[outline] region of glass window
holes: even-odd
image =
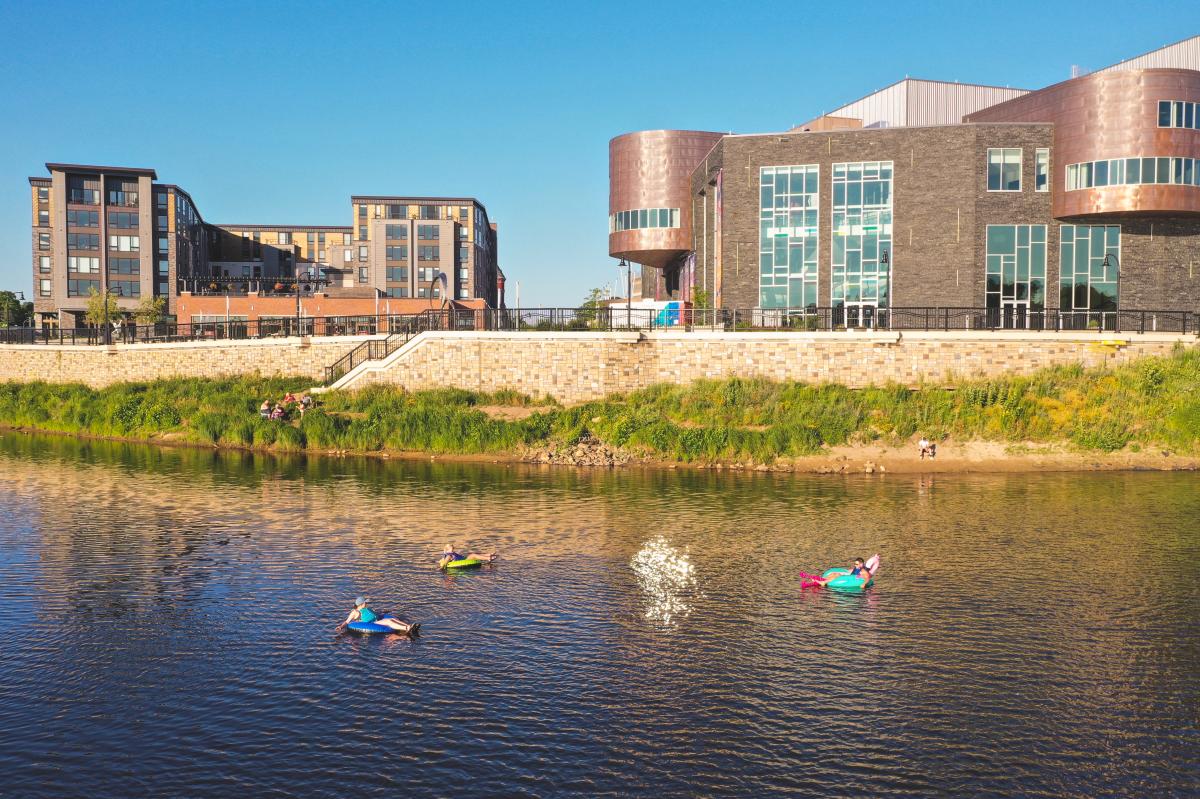
[[[37,194],[38,200],[43,202],[48,201],[49,197],[49,187],[37,187]]]
[[[1156,158],[1157,163],[1156,176],[1155,182],[1159,184],[1166,184],[1170,182],[1170,159],[1165,157]]]
[[[51,297],[51,291],[52,281],[49,279],[39,279],[39,292],[41,297]]]
[[[368,275],[369,269],[368,267],[360,267],[358,271],[358,281],[360,284],[364,284],[368,283],[369,279]]]
[[[49,214],[48,210],[38,210],[38,226],[49,226]]]
[[[1020,148],[989,148],[987,152],[987,179],[988,191],[1021,191],[1021,170],[1022,152]]]
[[[343,233],[342,236],[343,241],[343,245],[347,245],[347,246],[351,244],[351,240],[352,234],[350,233]]]
[[[39,268],[39,272],[44,273],[49,273],[51,270],[51,260],[50,256],[39,256],[38,260]]]
[[[292,243],[291,232],[278,232],[278,244],[283,245],[287,245]]]
[[[420,219],[438,219],[437,206],[431,205],[420,205]]]
[[[819,235],[816,216],[819,206],[817,187],[818,165],[805,165],[765,167],[760,169],[759,247],[759,306],[763,308],[806,308],[818,304],[818,281],[817,258]],[[667,223],[677,220],[678,209],[665,209]]]
[[[1044,192],[1049,190],[1049,148],[1039,148],[1035,150],[1035,191]]]
[[[890,271],[892,260],[892,161],[834,164],[834,205],[832,212],[832,240],[831,302],[835,307],[860,306],[854,317],[860,320],[861,306],[887,307],[889,303]]]
[[[1170,127],[1171,123],[1171,101],[1159,101],[1158,124],[1159,127]]]
[[[368,260],[368,246],[359,246],[358,251],[358,261],[364,261]]]
[[[157,246],[158,252],[167,252],[169,249],[169,239],[166,237],[159,237],[157,240]]]
[[[368,240],[368,226],[364,225],[360,225],[358,231],[358,236],[359,240]]]
[[[1064,311],[1115,311],[1117,307],[1117,284],[1120,254],[1120,226],[1063,225],[1060,229],[1060,308]],[[1086,314],[1076,318],[1067,318],[1069,324],[1081,326],[1099,323],[1099,318]]]

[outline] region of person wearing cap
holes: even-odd
[[[345,621],[337,626],[339,631],[347,626],[350,622],[359,621],[367,623],[373,623],[392,628],[398,632],[409,632],[414,625],[407,624],[396,619],[379,616],[367,606],[368,598],[364,596],[358,596],[355,601],[355,607],[349,614]]]
[[[438,562],[438,568],[444,569],[448,563],[458,560],[469,559],[478,560],[484,562],[492,562],[495,558],[497,553],[493,552],[484,554],[471,552],[464,556],[457,552],[453,544],[446,544],[441,557]]]

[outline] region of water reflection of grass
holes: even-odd
[[[814,454],[824,446],[875,442],[895,444],[917,435],[1008,442],[1065,443],[1087,450],[1113,451],[1128,446],[1154,445],[1185,453],[1195,453],[1200,435],[1200,352],[1182,349],[1171,357],[1146,359],[1112,369],[1050,368],[1025,377],[958,381],[954,386],[913,389],[894,385],[855,390],[840,386],[734,379],[701,381],[685,386],[664,385],[569,408],[507,392],[488,394],[454,389],[414,392],[379,386],[356,392],[323,395],[320,408],[289,424],[264,420],[256,413],[260,403],[306,387],[304,379],[171,380],[93,390],[80,385],[0,384],[0,424],[60,432],[269,449],[277,451],[332,450],[361,452],[412,451],[447,454],[513,453],[554,443],[572,444],[588,437],[653,458],[678,461],[735,460],[768,463],[778,458]],[[499,412],[520,407],[521,413]]]

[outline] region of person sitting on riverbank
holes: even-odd
[[[260,417],[264,419],[270,419],[272,410],[270,400],[264,400],[259,409]]]
[[[919,456],[923,461],[930,451],[931,444],[929,440],[923,436],[918,442]]]
[[[297,403],[297,408],[300,416],[302,419],[306,412],[311,409],[313,402],[311,396],[306,393],[299,396]]]
[[[286,417],[286,412],[283,406],[277,403],[272,410],[270,415],[270,419],[276,421],[281,421]]]
[[[865,561],[861,558],[856,558],[852,566],[848,575],[840,573],[834,575],[828,578],[811,578],[811,582],[817,585],[823,586],[833,580],[844,576],[859,577],[869,582],[872,576],[871,572],[865,567]]]
[[[347,617],[345,621],[338,625],[337,630],[339,632],[352,622],[357,621],[376,624],[391,628],[399,632],[408,632],[415,626],[400,621],[396,619],[383,617],[377,614],[367,606],[368,598],[363,596],[356,597],[354,608]]]
[[[286,405],[293,404],[297,402],[297,398],[292,392],[288,392],[283,399],[283,404]]]
[[[492,562],[498,554],[494,552],[485,554],[471,552],[464,556],[455,550],[453,544],[447,544],[444,548],[442,555],[438,562],[438,568],[444,569],[448,563],[459,560],[470,559],[486,562]]]

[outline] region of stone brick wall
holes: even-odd
[[[1195,347],[1197,339],[1163,334],[1103,338],[1094,334],[1014,333],[980,334],[930,333],[663,333],[564,333],[560,334],[428,333],[418,337],[384,361],[370,363],[348,378],[343,388],[357,389],[377,382],[415,390],[447,386],[484,391],[511,389],[537,397],[548,395],[567,403],[586,401],[663,382],[686,383],[702,378],[751,377],[812,382],[837,382],[856,387],[893,382],[909,385],[941,382],[952,376],[991,376],[1029,372],[1048,365],[1078,363],[1088,367],[1125,362],[1146,355],[1168,355],[1179,342]]]
[[[535,396],[551,396],[566,403],[582,402],[663,382],[685,384],[701,378],[751,377],[812,382],[839,382],[856,388],[892,381],[908,385],[943,381],[952,375],[965,376],[1025,373],[1053,364],[1078,363],[1090,367],[1123,362],[1145,355],[1166,355],[1179,343],[1196,347],[1196,337],[1154,334],[1105,337],[1094,333],[1013,333],[722,333],[718,332],[510,333],[437,332],[421,334],[384,361],[369,362],[346,378],[343,388],[358,389],[376,382],[413,390],[446,387],[485,391],[508,389]],[[317,383],[326,367],[365,340],[362,336],[326,339],[122,345],[111,347],[0,345],[0,381],[82,382],[97,388],[121,381],[143,381],[173,377],[208,377],[259,374],[266,376],[309,376]]]
[[[96,388],[123,381],[145,381],[174,377],[217,377],[259,374],[265,376],[308,376],[317,381],[323,378],[323,370],[363,341],[364,337],[333,337],[312,340],[289,339],[235,342],[190,342],[184,343],[119,345],[111,347],[83,346],[0,345],[0,381],[81,382]]]

